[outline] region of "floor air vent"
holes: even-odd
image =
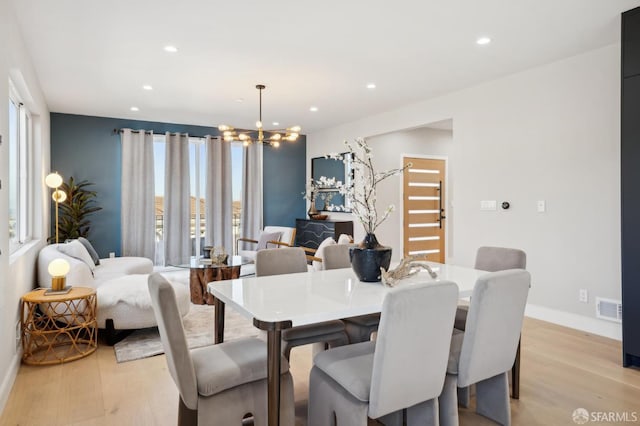
[[[597,297],[596,298],[596,317],[616,322],[621,322],[622,318],[622,305],[621,301]]]

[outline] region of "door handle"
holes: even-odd
[[[442,229],[442,221],[447,217],[443,215],[444,211],[442,204],[442,182],[440,179],[438,189],[438,196],[439,194],[438,201],[438,216],[439,228]]]

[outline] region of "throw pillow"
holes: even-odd
[[[256,250],[260,250],[268,248],[266,244],[270,241],[279,241],[281,234],[280,232],[270,233],[268,233],[262,232],[260,236]]]
[[[63,244],[58,244],[58,250],[63,253],[69,256],[80,260],[87,264],[92,272],[95,268],[95,264],[85,247],[82,243],[77,240],[72,240],[71,242]]]
[[[96,266],[100,265],[100,260],[99,256],[90,242],[86,238],[82,237],[78,237],[78,241],[83,244],[93,261]]]
[[[345,234],[340,234],[339,238],[338,239],[338,244],[351,244],[353,239],[352,236]]]
[[[323,240],[316,251],[315,257],[323,259],[324,255],[324,248],[331,245],[336,245],[336,241],[331,237],[329,237]],[[315,271],[324,270],[324,266],[323,262],[313,260],[313,268]]]

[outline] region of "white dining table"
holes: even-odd
[[[259,277],[252,277],[212,282],[208,284],[208,290],[215,298],[215,314],[214,335],[216,344],[224,342],[224,316],[225,306],[229,306],[242,315],[252,320],[255,327],[267,331],[268,363],[267,375],[268,383],[268,426],[279,425],[280,384],[281,331],[291,327],[381,312],[384,297],[392,289],[379,283],[360,282],[351,268]],[[425,270],[398,282],[397,287],[433,282],[452,281],[458,285],[460,298],[469,297],[478,277],[487,272],[466,267],[432,262],[427,262],[438,277],[433,278]]]

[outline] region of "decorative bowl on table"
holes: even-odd
[[[227,264],[228,259],[228,255],[224,247],[222,246],[217,246],[212,248],[210,254],[211,262],[216,265],[222,265]]]
[[[311,216],[311,218],[314,220],[326,220],[328,217],[328,215],[322,214],[316,214]]]

